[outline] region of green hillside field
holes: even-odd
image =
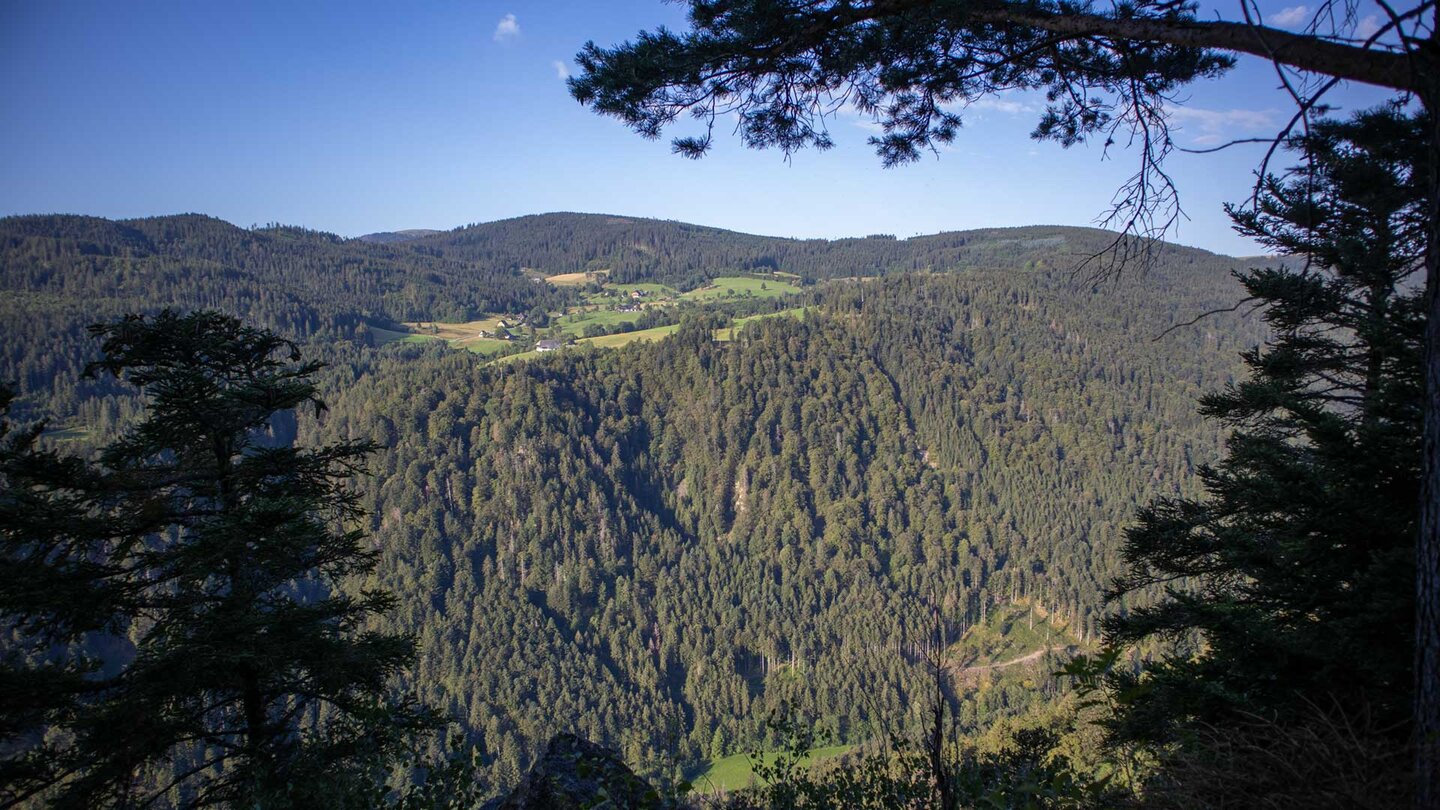
[[[704,763],[697,777],[691,780],[695,791],[701,793],[727,792],[742,789],[755,782],[754,767],[757,758],[751,754],[734,754]],[[836,745],[812,748],[799,764],[806,767],[841,756],[853,749],[854,745]],[[759,761],[766,765],[773,765],[779,755],[776,751],[760,754]]]

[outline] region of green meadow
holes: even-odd
[[[748,786],[754,781],[753,760],[750,754],[736,754],[710,761],[703,771],[691,781],[696,791],[702,793],[739,790]],[[855,747],[850,744],[812,748],[801,761],[800,766],[805,767],[843,755]],[[778,755],[775,751],[761,754],[760,760],[767,765],[773,765]]]
[[[667,337],[679,329],[679,325],[674,324],[647,329],[608,335],[579,340],[578,344],[606,348],[614,348],[626,345],[632,342],[644,340],[658,340]]]
[[[781,278],[775,277],[761,278],[748,276],[714,278],[709,285],[686,292],[680,296],[688,300],[704,300],[730,296],[777,297],[801,291],[799,287]]]

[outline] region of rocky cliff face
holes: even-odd
[[[636,775],[611,752],[575,735],[562,734],[552,738],[545,754],[532,768],[525,778],[500,806],[504,810],[571,810],[604,808],[608,810],[661,810],[670,806],[651,785]]]

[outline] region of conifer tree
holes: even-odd
[[[47,798],[57,807],[131,806],[159,798],[183,806],[242,804],[257,807],[348,805],[373,794],[373,778],[413,733],[433,726],[431,714],[408,701],[386,698],[392,680],[413,657],[411,639],[366,629],[368,621],[394,604],[388,592],[345,590],[343,582],[372,571],[376,555],[354,524],[362,514],[346,482],[376,447],[367,441],[298,448],[272,438],[280,419],[297,408],[324,409],[311,380],[320,364],[302,361],[294,344],[220,313],[202,312],[182,316],[168,311],[152,318],[134,316],[90,329],[103,342],[103,358],[89,372],[110,374],[140,389],[148,405],[143,421],[103,451],[95,468],[74,462],[79,498],[62,503],[87,522],[86,545],[67,544],[65,533],[31,532],[33,567],[46,584],[66,585],[71,568],[109,587],[79,630],[107,630],[105,669],[90,672],[70,710],[48,718],[68,744],[46,753],[53,761]],[[8,476],[5,501],[32,511],[36,486]],[[96,541],[95,522],[122,528],[119,540]],[[8,589],[45,608],[43,588]],[[27,606],[5,604],[10,616],[41,615]],[[7,562],[27,549],[11,542]],[[70,625],[40,621],[41,632]]]
[[[133,539],[137,527],[120,516],[106,515],[95,499],[99,472],[79,458],[63,456],[40,446],[44,425],[19,426],[10,418],[13,390],[0,385],[0,633],[4,643],[0,665],[0,806],[9,806],[66,777],[63,751],[45,732],[50,727],[67,723],[96,686],[98,662],[84,653],[81,643],[88,635],[116,629],[116,618],[135,597],[114,552]]]
[[[1305,155],[1308,165],[1285,178],[1270,177],[1254,210],[1230,212],[1240,230],[1280,253],[1305,258],[1305,267],[1250,270],[1240,278],[1274,330],[1272,344],[1245,354],[1252,378],[1202,400],[1202,412],[1235,428],[1224,459],[1201,471],[1208,499],[1164,499],[1143,510],[1124,547],[1129,571],[1115,586],[1112,599],[1151,588],[1164,589],[1162,600],[1107,620],[1108,641],[1123,645],[1157,637],[1204,642],[1190,654],[1171,657],[1155,666],[1119,721],[1124,736],[1168,743],[1192,722],[1227,728],[1254,718],[1292,718],[1318,710],[1357,714],[1364,710],[1403,741],[1409,729],[1412,671],[1414,546],[1419,518],[1424,312],[1419,282],[1426,238],[1426,132],[1422,121],[1387,107],[1343,121],[1320,121],[1289,145]]]

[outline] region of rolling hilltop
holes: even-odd
[[[219,308],[297,339],[372,341],[366,328],[401,329],[404,323],[431,321],[465,323],[497,314],[562,311],[582,301],[574,288],[535,282],[539,278],[604,270],[609,283],[652,282],[687,291],[736,273],[782,273],[808,282],[916,271],[959,272],[976,269],[1064,269],[1107,244],[1114,235],[1089,228],[1041,227],[963,231],[902,240],[884,237],[831,240],[797,240],[755,236],[677,222],[559,212],[481,224],[444,232],[408,231],[419,236],[402,242],[378,243],[294,227],[240,228],[215,218],[193,214],[119,221],[84,216],[42,215],[0,218],[0,318],[23,339],[7,341],[0,351],[0,375],[18,382],[23,405],[61,419],[74,416],[75,392],[99,393],[79,375],[89,348],[83,326],[96,321],[163,308]],[[1150,280],[1158,293],[1174,284],[1214,285],[1235,262],[1191,247],[1167,250]],[[1156,295],[1177,316],[1193,314],[1183,298]]]
[[[736,271],[783,271],[814,280],[928,270],[946,271],[978,266],[1012,266],[1016,257],[1042,258],[1070,265],[1106,245],[1115,235],[1095,229],[1054,226],[970,230],[901,239],[886,235],[831,240],[766,237],[671,221],[595,214],[552,213],[477,224],[424,236],[404,243],[414,249],[494,267],[534,268],[547,276],[608,269],[614,282],[656,281],[687,290],[712,277]],[[1202,261],[1215,256],[1204,251],[1176,246],[1172,249],[1175,261]]]
[[[366,234],[356,238],[360,241],[381,244],[391,244],[409,241],[436,234],[441,232],[433,229],[408,229],[391,232],[381,232]]]

